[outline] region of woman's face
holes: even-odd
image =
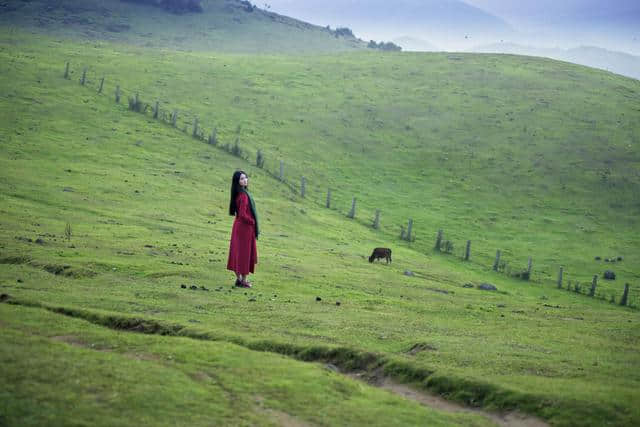
[[[248,178],[245,174],[241,174],[239,179],[239,183],[241,187],[247,187],[248,183]]]

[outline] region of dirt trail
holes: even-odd
[[[376,375],[372,378],[368,373],[352,373],[347,375],[351,377],[369,384],[386,390],[434,409],[451,413],[471,413],[484,416],[492,421],[497,425],[503,427],[549,427],[548,423],[541,419],[533,416],[520,413],[515,411],[501,414],[489,412],[479,409],[467,407],[445,399],[437,395],[413,388],[403,384],[396,383],[391,378]]]

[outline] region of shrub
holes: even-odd
[[[175,14],[192,13],[201,13],[203,10],[201,4],[201,0],[122,0],[127,2],[159,7],[167,11]]]
[[[337,38],[338,37],[342,36],[343,37],[352,38],[356,38],[355,37],[351,29],[347,27],[338,27],[334,32]]]
[[[382,41],[378,43],[374,40],[370,40],[367,46],[368,48],[377,49],[385,51],[401,51],[402,49],[401,47],[391,42],[382,42]]]

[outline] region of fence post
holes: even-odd
[[[263,168],[264,164],[264,156],[261,150],[262,149],[258,149],[256,155],[256,166],[260,168]]]
[[[85,85],[86,77],[87,68],[85,67],[83,70],[83,72],[81,80],[81,85]]]
[[[625,286],[622,298],[621,297],[620,304],[622,306],[626,306],[627,304],[629,289],[629,284],[625,282]]]
[[[349,211],[348,217],[353,219],[355,216],[356,200],[355,196],[352,200],[352,206],[350,212]]]
[[[443,230],[441,229],[439,229],[437,235],[436,241],[434,249],[438,251],[442,250],[441,249],[441,245],[443,236]]]
[[[69,79],[69,71],[70,63],[68,62],[66,62],[64,77],[65,79]]]
[[[329,187],[327,194],[326,204],[326,208],[330,208],[331,202],[331,190]]]
[[[120,102],[120,86],[118,85],[116,86],[115,95],[115,102],[118,103]]]
[[[305,189],[306,179],[303,175],[301,178],[301,191],[300,193],[302,198],[306,197],[305,196]]]
[[[592,281],[591,287],[589,295],[590,297],[594,297],[595,295],[596,288],[597,284],[597,280],[598,276],[596,275],[594,275]]]
[[[527,280],[530,280],[532,268],[532,259],[531,255],[528,259],[527,273],[526,276]]]
[[[280,160],[280,165],[279,180],[282,181],[283,181],[284,177],[284,165],[282,160]]]
[[[467,261],[470,259],[471,241],[472,240],[467,240],[465,252],[464,260]]]
[[[380,210],[377,209],[375,213],[375,216],[373,224],[373,228],[375,229],[379,229],[379,228]]]
[[[196,117],[194,121],[192,137],[197,137],[198,133],[198,127],[199,123],[198,122],[198,118]]]
[[[156,100],[153,112],[153,118],[156,119],[158,118],[159,112],[159,102],[157,101]]]
[[[101,79],[99,88],[98,93],[101,94],[103,89],[104,79],[106,78],[102,77]]]
[[[172,114],[172,126],[175,127],[176,127],[177,123],[178,110],[174,110]]]
[[[562,288],[563,274],[563,268],[562,265],[559,269],[558,279],[557,282],[557,286],[558,288]]]
[[[412,241],[411,238],[413,222],[414,221],[410,218],[408,221],[408,226],[406,236],[406,240],[410,242]]]
[[[494,262],[493,267],[493,271],[498,271],[499,263],[500,263],[501,251],[498,249],[496,253],[495,261]]]

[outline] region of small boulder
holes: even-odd
[[[615,272],[611,270],[606,270],[603,275],[603,278],[609,280],[615,280],[616,276]]]
[[[405,276],[409,276],[410,277],[414,276],[414,273],[413,272],[409,270],[405,270],[404,273]]]
[[[478,284],[478,289],[482,290],[486,290],[493,291],[497,290],[497,289],[494,285],[487,283],[483,283],[479,285]]]
[[[199,288],[195,285],[191,285],[190,288],[192,290],[196,290]]]

